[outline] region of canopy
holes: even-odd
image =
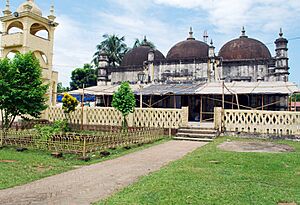
[[[222,82],[210,82],[212,83],[190,84],[153,84],[143,85],[141,90],[141,86],[137,84],[130,85],[134,93],[139,95],[141,91],[143,95],[207,95],[211,94],[216,95],[222,95]],[[236,82],[224,83],[224,95],[237,94],[284,94],[289,95],[295,93],[299,93],[300,91],[296,84],[291,82]],[[84,94],[97,95],[112,95],[118,89],[120,85],[101,85],[97,86],[91,87],[84,89]],[[80,89],[78,90],[68,92],[71,94],[83,94],[83,89]]]

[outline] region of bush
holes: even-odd
[[[69,126],[68,128],[68,123],[64,120],[62,121],[56,121],[51,125],[48,126],[36,125],[35,128],[38,132],[38,134],[41,140],[46,140],[50,139],[53,135],[62,132],[66,132],[70,131]]]

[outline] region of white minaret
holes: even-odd
[[[276,58],[275,75],[275,79],[278,81],[282,81],[286,82],[288,81],[289,73],[289,65],[288,60],[289,62],[288,53],[288,49],[287,44],[288,46],[288,41],[287,39],[283,37],[283,33],[281,28],[279,34],[279,38],[275,40],[276,50],[275,48],[276,54]]]

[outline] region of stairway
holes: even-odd
[[[182,127],[178,129],[178,133],[176,135],[173,139],[178,140],[201,141],[202,142],[209,142],[214,141],[212,140],[218,136],[219,136],[219,132],[212,127],[202,126],[197,127],[193,126],[188,126],[190,127]]]

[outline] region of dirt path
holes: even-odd
[[[11,205],[26,204],[30,205],[43,204],[43,205],[48,204],[58,205],[62,204],[71,205],[82,205],[91,203],[107,197],[122,188],[138,180],[139,177],[150,173],[159,169],[170,162],[179,159],[188,153],[206,144],[207,143],[183,141],[171,141],[115,159],[84,167],[40,180],[26,185],[0,191],[0,204]]]

